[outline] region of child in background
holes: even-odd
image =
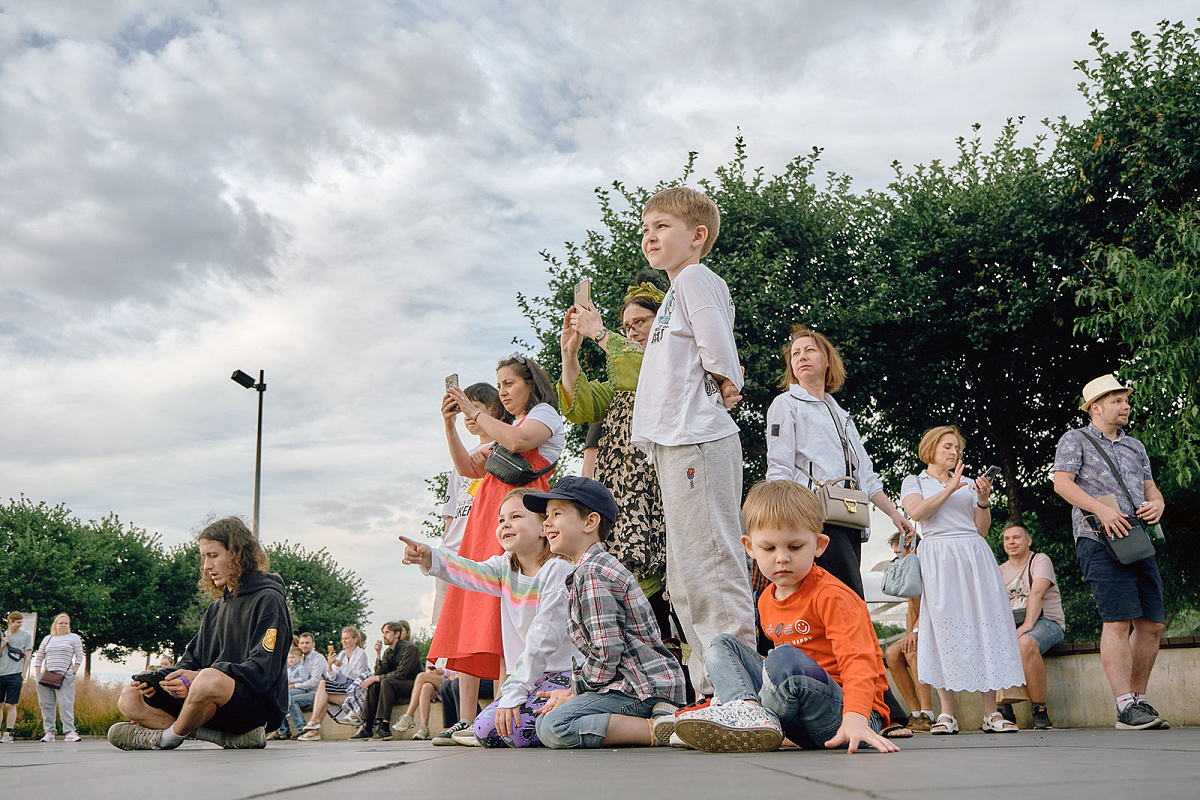
[[[502,411],[472,399],[454,385],[448,388],[441,405],[447,441],[456,471],[464,477],[480,480],[458,554],[479,563],[504,552],[495,537],[496,521],[503,497],[513,488],[485,470],[490,448],[479,448],[469,453],[459,437],[455,419],[460,412],[495,443],[523,456],[537,472],[554,464],[565,447],[565,431],[558,410],[557,392],[542,368],[533,359],[516,352],[498,363],[496,377]],[[471,727],[477,713],[481,678],[499,678],[504,668],[499,599],[452,586],[446,592],[442,613],[447,622],[437,627],[429,651],[429,658],[445,658],[448,667],[460,673],[459,685],[463,718],[437,737],[439,742]],[[550,471],[529,483],[530,488],[548,489]]]
[[[611,491],[593,479],[571,476],[560,479],[550,493],[524,495],[525,506],[535,513],[546,513],[545,531],[552,550],[577,564],[567,580],[569,588],[569,636],[583,658],[573,671],[571,687],[543,693],[549,699],[538,713],[537,733],[543,743],[550,748],[597,748],[602,746],[655,744],[652,718],[671,714],[684,702],[685,684],[681,667],[663,644],[648,601],[634,576],[605,550],[602,543],[612,528],[618,512]]]
[[[711,752],[767,751],[777,749],[785,735],[800,747],[812,749],[847,746],[853,754],[862,743],[888,753],[899,749],[879,733],[889,720],[883,694],[887,682],[876,636],[864,600],[814,562],[830,541],[823,533],[823,511],[815,493],[791,480],[756,483],[748,495],[743,508],[747,532],[742,543],[772,584],[758,599],[763,629],[776,646],[764,660],[755,650],[732,636],[722,635],[713,640],[708,664],[718,700],[706,707],[681,713],[658,727],[673,723],[674,732],[689,746]]]
[[[435,575],[460,588],[501,597],[502,633],[508,677],[501,687],[500,697],[475,718],[474,735],[484,747],[524,747],[540,745],[536,735],[535,715],[550,690],[568,685],[572,661],[579,654],[567,637],[567,592],[565,580],[573,568],[567,561],[552,556],[542,526],[544,517],[528,509],[521,499],[535,490],[521,488],[508,492],[501,505],[496,535],[505,554],[480,562],[444,553],[400,536],[407,545],[403,563],[419,565],[424,573]]]
[[[665,271],[672,282],[653,322],[639,376],[633,411],[632,441],[653,462],[662,497],[667,539],[666,586],[692,654],[687,665],[696,693],[710,695],[713,689],[704,667],[708,645],[718,634],[727,633],[751,647],[755,644],[754,603],[745,556],[739,544],[742,531],[738,508],[741,501],[743,460],[738,427],[728,411],[739,400],[743,377],[733,332],[734,306],[726,283],[700,261],[711,249],[717,237],[721,213],[707,196],[686,187],[675,187],[655,194],[643,212],[642,251],[653,268]]]
[[[444,520],[443,536],[439,548],[448,554],[458,555],[470,512],[481,483],[481,478],[465,477],[452,466],[447,483],[447,495],[439,514]],[[467,397],[486,406],[491,414],[499,419],[505,412],[495,387],[485,383],[474,383],[463,391]],[[471,458],[482,452],[486,452],[494,440],[472,420],[466,417],[463,422],[468,432],[480,441],[468,454]],[[449,583],[437,578],[431,624],[436,628]]]
[[[288,681],[289,695],[294,689],[295,684],[308,680],[311,676],[309,668],[303,664],[303,653],[298,646],[294,645],[290,649],[287,657],[288,671],[287,683]]]

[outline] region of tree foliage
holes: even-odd
[[[164,550],[158,536],[133,526],[123,527],[115,514],[98,521],[80,522],[64,505],[52,506],[22,497],[0,507],[0,607],[37,612],[44,636],[53,617],[65,611],[84,644],[89,672],[91,653],[100,648],[108,658],[119,659],[134,651],[157,652],[169,650],[178,655],[198,630],[200,618],[209,601],[198,589],[200,558],[195,541]],[[318,635],[322,641],[336,641],[343,625],[364,623],[368,601],[362,582],[349,570],[340,567],[325,549],[313,552],[286,542],[267,547],[273,569],[284,578],[295,624]]]
[[[997,532],[1005,521],[1024,521],[1057,565],[1073,636],[1093,636],[1098,630],[1095,609],[1076,565],[1067,507],[1051,490],[1050,470],[1058,437],[1081,422],[1076,395],[1085,381],[1118,368],[1139,380],[1137,434],[1149,444],[1157,468],[1163,458],[1182,487],[1192,483],[1198,445],[1197,221],[1194,205],[1200,181],[1200,112],[1198,32],[1164,22],[1153,40],[1135,32],[1129,51],[1113,51],[1099,34],[1092,35],[1097,61],[1077,63],[1091,116],[1078,124],[1046,121],[1029,144],[1022,120],[1010,121],[987,143],[978,128],[959,140],[956,160],[908,167],[894,163],[895,178],[884,191],[855,193],[847,176],[819,173],[820,150],[798,157],[773,177],[748,166],[746,144],[738,135],[731,160],[706,178],[693,175],[696,153],[689,154],[678,178],[647,189],[615,182],[597,190],[599,226],[559,253],[543,252],[550,276],[546,295],[517,299],[535,332],[539,359],[553,375],[560,369],[558,333],[576,281],[591,277],[594,299],[612,328],[620,298],[644,261],[640,252],[640,211],[654,191],[686,181],[704,190],[723,211],[719,238],[704,262],[728,282],[737,310],[735,333],[747,381],[735,418],[741,427],[747,488],[765,473],[764,415],[783,365],[779,352],[793,323],[802,322],[832,338],[848,364],[849,378],[839,400],[855,417],[878,470],[894,493],[901,476],[918,468],[915,449],[922,431],[933,424],[958,423],[968,438],[967,464],[974,473],[993,463],[1002,466]],[[1172,551],[1162,557],[1170,611],[1197,600],[1197,496],[1183,489],[1169,495],[1168,528],[1174,531]],[[580,361],[590,377],[605,377],[600,349],[585,345]]]

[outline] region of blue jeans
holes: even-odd
[[[288,718],[289,716],[297,732],[302,731],[305,725],[305,721],[302,711],[306,708],[312,708],[316,695],[315,691],[303,689],[288,689],[289,701],[288,713],[280,725],[279,732],[282,736],[288,734]]]
[[[739,699],[758,702],[778,717],[786,737],[803,748],[820,748],[835,735],[842,722],[843,698],[841,687],[810,657],[796,647],[785,645],[774,648],[765,659],[754,650],[732,636],[721,634],[710,645],[707,667],[720,703],[729,703]],[[882,719],[876,711],[871,711],[870,727],[877,732],[882,729]]]
[[[642,700],[617,692],[589,692],[577,696],[547,713],[538,717],[536,728],[537,737],[545,747],[556,749],[581,748],[600,748],[605,737],[611,716],[615,714],[649,719],[656,699]]]
[[[1038,644],[1040,653],[1044,655],[1048,649],[1062,642],[1065,637],[1065,631],[1060,625],[1042,616],[1025,635],[1030,637]]]

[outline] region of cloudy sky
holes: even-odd
[[[494,362],[530,333],[513,299],[546,286],[540,249],[558,252],[598,223],[593,188],[616,180],[642,186],[677,177],[689,150],[698,150],[701,176],[729,158],[738,128],[746,136],[751,162],[770,172],[819,145],[825,169],[851,174],[858,189],[885,187],[893,159],[909,165],[953,155],[953,141],[978,121],[990,139],[1008,117],[1084,116],[1072,62],[1090,56],[1089,33],[1098,28],[1119,48],[1162,18],[1195,20],[1195,2],[952,0],[634,3],[587,0],[236,3],[225,0],[111,0],[105,3],[0,2],[0,495],[64,503],[85,520],[111,513],[178,543],[209,514],[251,514],[256,396],[228,380],[233,369],[266,372],[262,537],[325,548],[364,579],[372,596],[372,626],[397,616],[427,623],[433,591],[413,568],[400,566],[397,534],[414,534],[433,503],[422,480],[448,464],[438,409],[444,374],[456,370],[465,382],[494,379]]]

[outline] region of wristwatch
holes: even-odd
[[[593,338],[596,343],[599,344],[606,338],[609,333],[606,328],[602,327],[594,336]]]

